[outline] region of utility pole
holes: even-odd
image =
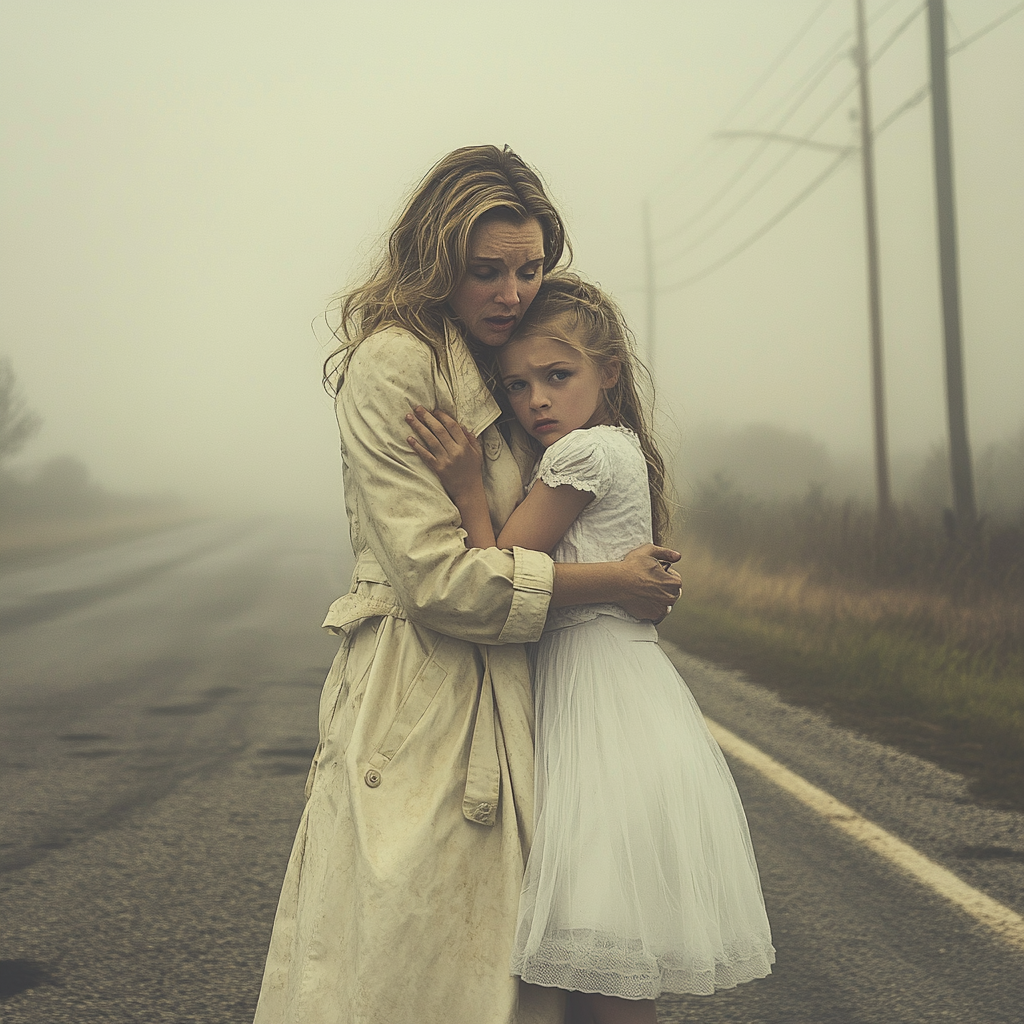
[[[892,503],[886,421],[882,342],[882,324],[876,200],[873,146],[873,133],[868,76],[869,66],[864,0],[856,0],[857,40],[856,59],[859,75],[861,152],[862,159],[868,283],[876,482],[878,525],[883,530],[892,522]]]
[[[651,228],[649,199],[645,198],[643,202],[643,237],[645,256],[645,282],[646,328],[645,344],[647,365],[653,379],[655,371],[655,335],[656,291],[654,251]]]
[[[928,14],[934,159],[936,190],[939,260],[943,321],[951,480],[957,532],[962,536],[971,537],[978,528],[971,457],[967,434],[966,411],[962,347],[957,244],[952,163],[944,0],[927,0]]]

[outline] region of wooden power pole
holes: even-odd
[[[862,158],[869,306],[876,483],[878,518],[879,526],[884,529],[892,520],[892,504],[886,420],[882,340],[882,324],[878,235],[873,146],[873,131],[868,77],[869,65],[864,0],[856,0],[857,40],[856,61],[859,73],[861,154]]]
[[[958,260],[952,162],[944,1],[927,0],[928,14],[934,161],[936,190],[939,259],[944,340],[946,388],[952,492],[957,531],[961,536],[972,537],[977,526],[972,464],[967,432],[959,291]]]

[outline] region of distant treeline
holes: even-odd
[[[15,526],[84,520],[171,508],[180,503],[170,495],[134,496],[110,493],[92,480],[88,468],[78,459],[71,456],[57,456],[31,469],[11,469],[7,464],[20,453],[42,427],[42,420],[27,404],[20,391],[12,364],[8,358],[0,356],[0,526]]]
[[[889,531],[880,534],[874,508],[860,499],[834,499],[815,486],[800,498],[758,498],[735,489],[725,478],[719,476],[700,485],[676,532],[702,542],[715,556],[733,563],[755,561],[769,572],[795,568],[807,570],[820,583],[858,582],[867,585],[936,587],[967,600],[994,591],[1024,595],[1024,512],[1014,521],[983,518],[977,543],[966,543],[947,527],[948,517],[926,514],[908,504],[897,507]]]
[[[937,448],[924,460],[900,466],[903,496],[888,532],[879,534],[870,486],[870,466],[843,471],[818,441],[773,427],[750,427],[730,433],[720,432],[692,440],[697,448],[679,475],[686,483],[676,524],[676,535],[700,542],[716,556],[735,564],[753,560],[769,572],[790,569],[807,570],[820,582],[935,587],[964,599],[994,591],[1024,595],[1024,429],[1004,442],[988,445],[974,462],[981,521],[978,542],[967,544],[951,529],[949,471],[944,451]]]
[[[70,456],[54,457],[31,470],[16,471],[0,468],[0,525],[20,523],[93,518],[107,515],[149,510],[174,505],[178,500],[168,495],[142,496],[111,493],[92,480],[86,466],[79,460]]]
[[[716,477],[731,484],[734,491],[759,499],[801,498],[813,488],[834,499],[854,498],[871,505],[874,494],[873,466],[868,459],[836,458],[823,443],[810,436],[771,425],[750,425],[734,430],[704,428],[685,438],[676,478],[683,508],[699,508],[698,494]],[[1011,524],[1019,521],[1024,508],[1024,425],[1015,435],[975,450],[974,469],[978,508],[990,523]],[[892,470],[895,498],[927,519],[941,522],[943,510],[951,505],[949,460],[945,448],[936,445],[926,456],[894,456]]]

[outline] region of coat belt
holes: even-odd
[[[500,769],[497,748],[497,732],[495,726],[495,703],[488,648],[479,648],[483,651],[484,665],[473,732],[463,804],[463,814],[469,821],[490,826],[496,824],[500,790]]]

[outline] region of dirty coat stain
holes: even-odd
[[[524,642],[539,638],[552,592],[552,562],[537,551],[466,550],[459,515],[435,477],[409,448],[404,414],[415,404],[445,409],[480,436],[485,450],[485,485],[496,530],[520,501],[530,453],[509,448],[496,424],[499,412],[461,337],[448,337],[449,367],[442,375],[425,343],[393,328],[361,342],[352,356],[337,402],[347,511],[356,563],[351,590],[332,605],[324,624],[343,638],[325,685],[319,710],[320,740],[307,783],[307,799],[286,873],[256,1015],[256,1024],[550,1024],[562,1019],[561,993],[519,984],[508,969],[522,876],[533,828],[533,705]]]

